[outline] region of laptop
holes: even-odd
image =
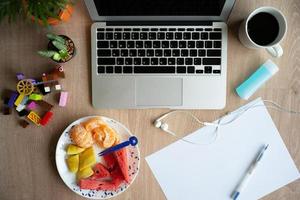
[[[226,103],[227,44],[227,27],[226,22],[234,4],[235,0],[84,0],[90,15],[94,22],[91,28],[91,67],[92,89],[92,103],[95,108],[160,108],[183,109],[222,109]]]

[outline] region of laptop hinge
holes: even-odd
[[[106,24],[108,26],[147,26],[145,25],[152,26],[191,26],[212,26],[214,22],[210,21],[107,21]]]

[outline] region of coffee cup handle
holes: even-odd
[[[283,54],[283,50],[281,46],[279,45],[281,44],[277,44],[271,47],[266,48],[266,49],[268,52],[270,54],[274,57],[281,57]]]

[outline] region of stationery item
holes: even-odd
[[[254,92],[258,89],[268,80],[274,75],[278,72],[279,69],[276,64],[271,61],[272,60],[268,60],[258,68],[250,77],[239,86],[236,89],[237,94],[241,97],[241,98],[246,100],[251,97]]]
[[[44,115],[40,121],[40,123],[43,127],[44,126],[47,124],[48,124],[48,123],[51,119],[53,117],[53,113],[51,111],[47,111],[49,112],[45,112],[47,113]]]
[[[232,199],[235,200],[236,200],[242,191],[247,185],[250,179],[253,174],[254,171],[260,162],[263,156],[269,145],[264,145],[262,149],[260,151],[256,158],[252,163],[246,174],[235,190],[232,195]]]
[[[107,154],[121,149],[130,145],[132,146],[136,146],[138,144],[138,140],[137,137],[133,136],[132,136],[127,140],[129,141],[125,141],[119,144],[106,149],[98,154],[99,156],[103,156]]]
[[[16,100],[15,99],[14,105],[17,106],[20,104],[22,104],[20,103],[24,100],[22,99],[26,96],[23,94],[19,94],[19,95]]]
[[[242,44],[246,47],[256,49],[260,48],[264,48],[274,57],[279,57],[283,55],[283,50],[279,43],[284,37],[287,30],[287,24],[286,20],[284,16],[278,9],[271,7],[260,7],[252,12],[241,24],[239,30],[239,38]]]
[[[68,92],[64,91],[63,91],[60,93],[59,106],[64,107],[66,106],[68,96]]]
[[[278,132],[262,100],[258,99],[229,114],[214,122],[225,124],[218,127],[219,139],[209,145],[194,145],[184,141],[180,140],[147,157],[146,160],[168,200],[179,200],[183,199],[188,200],[200,199],[219,200],[230,200],[234,187],[242,178],[245,171],[250,164],[258,148],[267,143],[270,145],[268,151],[263,160],[263,164],[256,169],[255,174],[244,191],[240,194],[239,199],[244,200],[252,200],[260,198],[299,178],[299,172],[295,165]],[[195,142],[201,141],[203,137],[207,137],[216,131],[216,127],[212,126],[206,126],[185,137],[184,139]]]

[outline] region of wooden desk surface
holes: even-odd
[[[67,125],[77,118],[88,115],[103,115],[116,119],[124,124],[140,138],[140,148],[142,158],[173,142],[175,139],[154,127],[151,122],[162,114],[169,110],[166,109],[128,110],[94,110],[91,104],[90,57],[90,27],[92,23],[83,2],[79,1],[75,8],[75,12],[70,22],[56,26],[51,30],[56,33],[68,35],[74,40],[78,50],[78,55],[71,61],[65,65],[66,77],[62,84],[64,89],[70,92],[70,98],[66,108],[54,107],[54,118],[50,125],[44,128],[36,127],[32,125],[24,130],[17,123],[17,114],[6,116],[0,115],[0,199],[5,200],[62,199],[67,200],[84,199],[71,192],[64,184],[57,172],[54,159],[56,144],[61,133]],[[288,32],[282,43],[284,54],[281,58],[273,59],[280,67],[279,73],[275,76],[250,99],[260,97],[275,101],[285,107],[300,110],[300,22],[300,0],[256,0],[246,1],[238,0],[230,17],[229,24],[227,105],[225,109],[218,111],[204,111],[196,110],[190,111],[203,120],[210,121],[246,103],[234,94],[234,88],[249,75],[262,63],[270,57],[264,50],[249,50],[242,46],[237,38],[237,31],[239,23],[251,11],[258,7],[267,5],[279,8],[286,16],[288,23]],[[45,48],[47,41],[45,37],[46,29],[29,23],[2,24],[0,26],[0,89],[8,88],[15,89],[15,72],[23,72],[29,77],[39,76],[53,66],[52,62],[37,55],[36,51]],[[142,159],[140,172],[135,182],[127,191],[115,199],[149,200],[165,199],[164,195],[144,159]],[[300,117],[288,114],[270,110],[273,119],[288,149],[296,164],[300,169]],[[300,182],[299,180],[265,197],[264,200],[293,200],[300,199]],[[184,131],[190,125],[185,118],[177,118],[173,121],[174,129]]]

